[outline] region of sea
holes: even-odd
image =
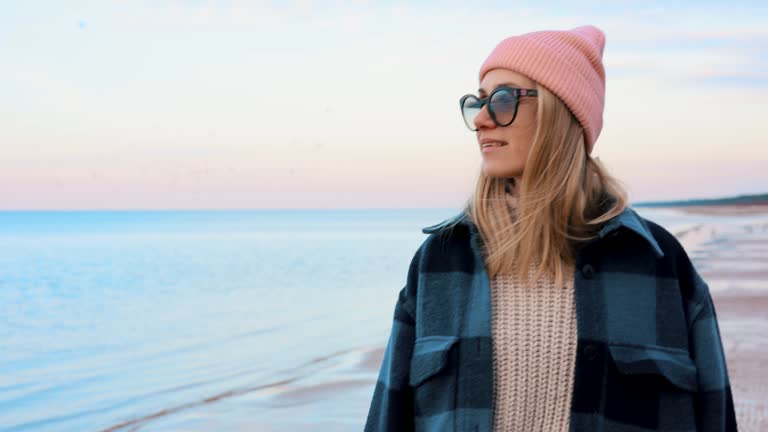
[[[459,209],[345,210],[142,211],[0,211],[0,431],[277,431],[362,431],[379,366],[366,360],[368,353],[386,344],[398,291],[403,287],[410,259],[426,236],[420,229],[454,215]],[[703,222],[725,220],[720,216],[691,215],[664,209],[636,208],[637,212],[676,233]]]

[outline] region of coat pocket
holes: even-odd
[[[446,335],[431,335],[416,338],[414,342],[414,348],[410,366],[409,384],[413,392],[413,402],[414,416],[417,426],[415,431],[428,430],[455,430],[455,413],[458,395],[458,380],[459,366],[458,337]]]
[[[410,366],[409,384],[414,387],[419,385],[429,378],[441,372],[446,366],[449,361],[449,355],[451,347],[458,341],[458,336],[442,335],[430,335],[416,338],[414,344],[413,355]]]
[[[609,344],[608,347],[615,366],[622,375],[628,377],[657,376],[679,389],[693,392],[697,391],[697,368],[686,350],[649,344],[638,345],[620,344]]]
[[[695,413],[695,403],[697,395],[697,368],[686,350],[666,347],[653,344],[633,344],[609,343],[607,347],[609,356],[606,372],[604,394],[604,415],[610,420],[621,424],[628,430],[635,426],[640,430],[668,430],[691,431],[696,430]]]

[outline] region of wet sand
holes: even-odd
[[[768,312],[768,297],[764,294],[755,294],[732,292],[712,293],[719,323],[729,371],[738,424],[740,431],[768,431],[768,365]],[[762,279],[768,281],[768,271]]]
[[[697,269],[708,284],[714,301],[730,377],[739,431],[744,432],[768,431],[768,206],[718,206],[713,208],[695,207],[682,210],[691,213],[727,215],[749,215],[751,222],[742,224],[735,222],[724,224],[709,223],[700,225],[691,230],[675,233],[688,252]],[[762,214],[766,217],[755,220],[754,216]]]

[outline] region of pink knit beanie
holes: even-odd
[[[602,129],[605,91],[605,75],[602,58],[605,41],[605,34],[595,26],[587,25],[568,30],[550,30],[533,32],[509,37],[501,41],[494,49],[481,67],[479,77],[481,81],[489,70],[497,68],[506,68],[522,74],[541,84],[561,99],[569,108],[585,130],[586,150],[589,155]]]

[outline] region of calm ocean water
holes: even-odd
[[[0,431],[168,431],[172,430],[361,431],[376,377],[375,368],[359,368],[362,351],[385,344],[397,293],[403,285],[409,260],[425,236],[419,229],[455,214],[456,210],[203,211],[172,212],[0,212],[0,401]],[[691,217],[663,211],[637,209],[641,213],[674,232],[703,220],[723,219],[703,216]]]

